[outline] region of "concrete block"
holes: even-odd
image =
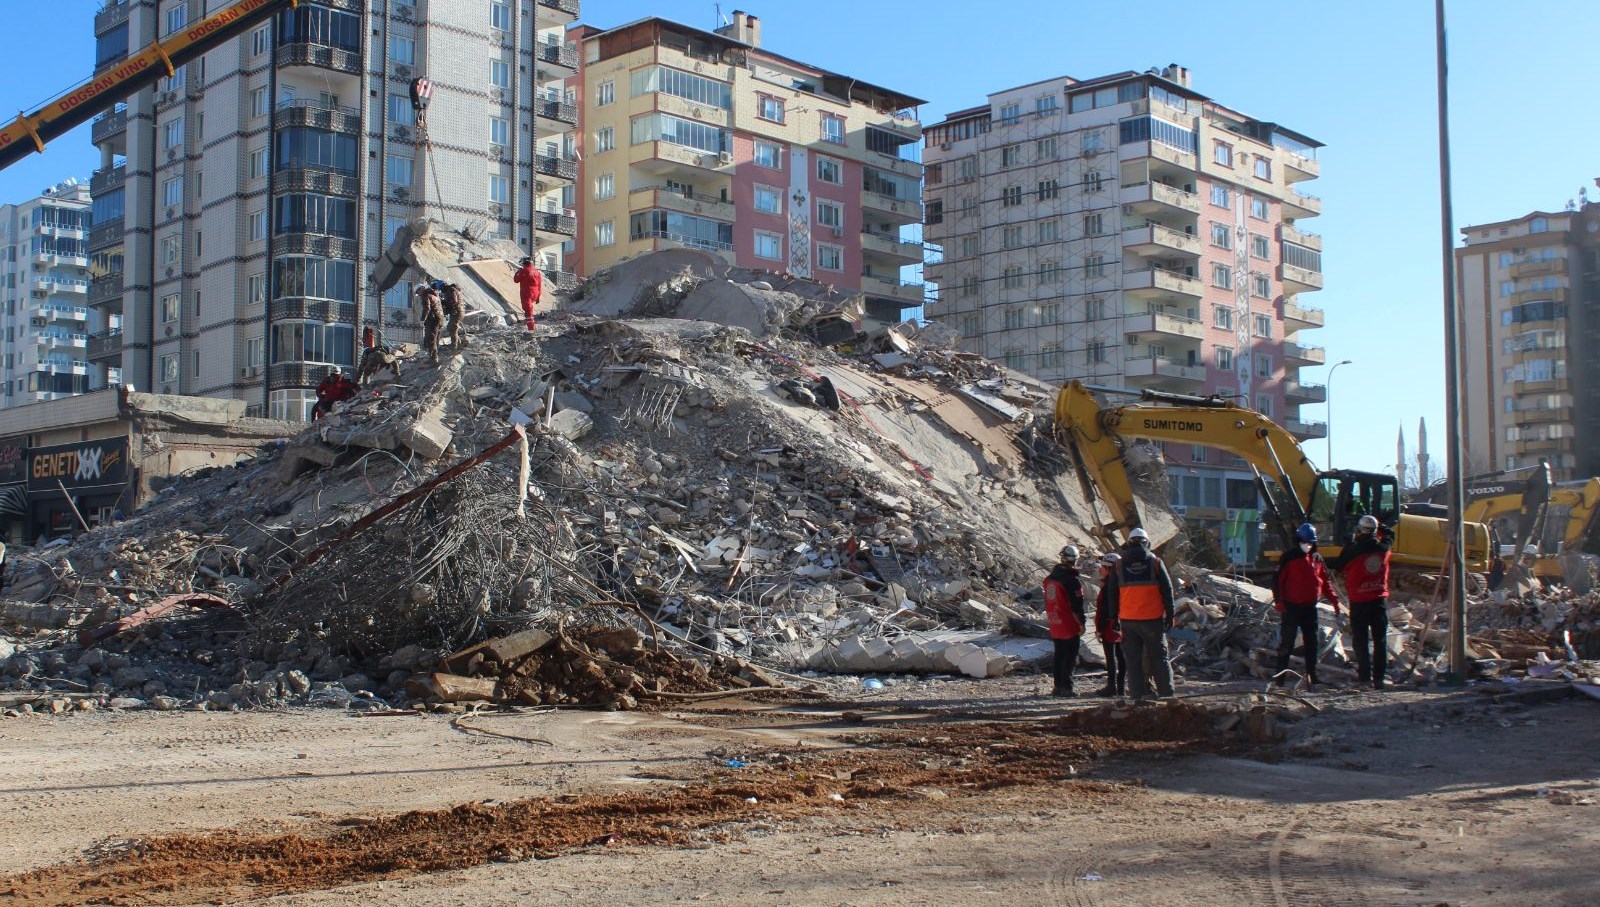
[[[570,409],[555,413],[552,417],[549,424],[549,431],[572,441],[576,441],[590,432],[594,426],[593,420],[587,414],[575,409]]]
[[[980,651],[980,647],[968,642],[956,642],[947,646],[942,654],[945,663],[944,667],[949,670],[960,671],[964,659]]]
[[[561,410],[574,410],[585,413],[591,413],[595,410],[593,404],[584,394],[574,391],[564,391],[556,393],[554,398],[557,408]]]
[[[974,647],[973,651],[962,656],[959,661],[959,670],[968,677],[979,678],[999,677],[1009,672],[1011,663],[1007,657],[995,650],[984,647]]]
[[[397,443],[406,447],[425,459],[436,459],[442,457],[448,449],[453,439],[453,431],[444,424],[442,411],[436,410],[425,415],[416,422],[398,431],[396,437]]]
[[[980,627],[989,627],[995,622],[995,611],[983,603],[969,599],[961,603],[958,607],[959,614],[964,621],[973,626]]]
[[[935,667],[934,658],[924,646],[912,638],[901,638],[891,645],[891,654],[897,671],[924,673],[933,671]]]

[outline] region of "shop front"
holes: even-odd
[[[22,436],[0,439],[0,540],[8,544],[30,541],[33,537],[28,534],[30,514],[27,495],[28,463],[28,437]]]
[[[111,521],[116,517],[130,511],[133,485],[126,436],[35,448],[26,452],[27,474],[28,539],[52,538],[74,534]]]

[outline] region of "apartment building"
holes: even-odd
[[[922,285],[902,279],[905,267],[922,263],[922,243],[906,240],[901,229],[921,221],[922,166],[913,156],[922,131],[915,111],[923,101],[763,49],[759,18],[737,11],[728,25],[712,33],[654,17],[609,30],[580,31],[582,66],[578,80],[584,140],[577,201],[583,231],[574,251],[578,273],[588,275],[622,259],[659,249],[688,247],[709,251],[738,266],[786,273],[863,293],[872,312],[889,319],[924,302]]]
[[[925,240],[942,248],[942,260],[925,269],[938,290],[926,313],[962,334],[966,348],[1053,383],[1078,378],[1096,384],[1201,395],[1220,394],[1264,412],[1303,440],[1326,436],[1326,425],[1302,418],[1300,406],[1326,402],[1325,387],[1301,381],[1300,369],[1325,364],[1325,350],[1305,342],[1305,332],[1324,325],[1324,312],[1304,303],[1304,295],[1322,289],[1321,238],[1302,227],[1323,205],[1300,186],[1320,174],[1315,140],[1275,123],[1247,116],[1193,90],[1188,70],[1177,66],[1085,80],[1060,77],[992,93],[985,104],[956,112],[927,129]],[[1182,450],[1168,444],[1174,500],[1194,523],[1217,532],[1228,555],[1243,563],[1255,559],[1258,515],[1254,477],[1236,458],[1198,446]]]
[[[576,221],[559,203],[576,170],[559,154],[578,118],[563,85],[577,68],[577,53],[564,34],[579,12],[578,0],[303,0],[296,7],[187,66],[99,118],[91,129],[103,163],[93,176],[90,307],[121,326],[92,338],[92,360],[121,369],[124,381],[142,390],[244,399],[256,415],[305,420],[318,382],[330,366],[352,366],[364,326],[379,328],[388,340],[414,340],[421,336],[407,284],[380,295],[368,281],[374,263],[401,225],[426,216],[472,234],[512,239],[535,254],[556,280],[563,281],[562,245],[576,233]],[[101,68],[203,16],[203,0],[113,0],[95,17],[96,65]],[[431,81],[431,102],[420,117],[411,95],[415,79]]]
[[[105,387],[108,379],[114,383],[120,378],[114,367],[110,372],[89,362],[89,337],[105,323],[103,316],[86,305],[90,274],[87,246],[90,211],[89,186],[83,181],[69,179],[44,190],[37,198],[0,206],[0,327],[6,342],[0,366],[0,409],[62,398]]]
[[[1536,211],[1515,220],[1463,227],[1464,245],[1455,251],[1462,323],[1463,431],[1467,444],[1469,473],[1523,469],[1547,461],[1558,481],[1600,476],[1600,406],[1594,391],[1600,387],[1600,358],[1593,353],[1600,341],[1600,205],[1585,203],[1581,208],[1559,212]]]

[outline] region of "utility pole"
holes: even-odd
[[[1445,0],[1435,0],[1436,22],[1436,48],[1441,211],[1441,240],[1444,301],[1446,372],[1447,463],[1448,537],[1449,611],[1448,643],[1449,667],[1447,682],[1454,685],[1464,684],[1466,679],[1465,599],[1466,585],[1462,511],[1464,492],[1460,408],[1459,319],[1455,280],[1453,211],[1451,185],[1447,50]]]

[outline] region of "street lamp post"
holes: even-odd
[[[1326,444],[1327,467],[1332,470],[1333,466],[1331,451],[1333,403],[1332,386],[1334,375],[1339,367],[1353,362],[1347,359],[1337,363],[1330,369],[1326,390],[1328,413]]]

